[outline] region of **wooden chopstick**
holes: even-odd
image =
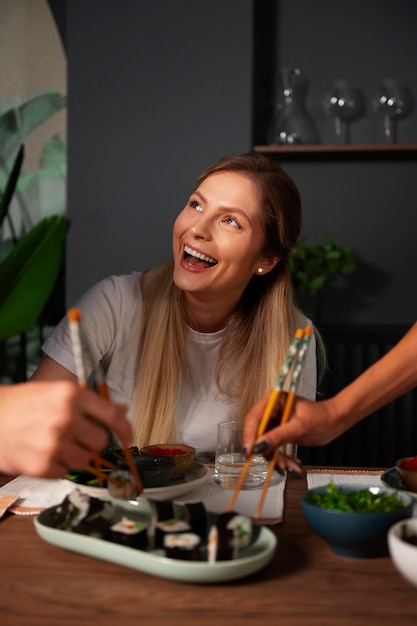
[[[84,366],[83,353],[88,355],[92,362],[91,353],[87,338],[84,333],[80,324],[81,320],[81,311],[77,308],[73,308],[68,311],[68,318],[74,354],[75,365],[78,381],[83,386],[87,388],[88,384]],[[138,493],[143,493],[143,484],[136,466],[129,446],[122,442],[123,453],[127,462],[134,479]],[[94,369],[94,373],[98,392],[101,396],[109,399],[110,397],[105,380],[105,376],[100,363]],[[110,477],[102,473],[102,476],[109,480]],[[85,469],[91,470],[91,467]],[[92,453],[93,458],[95,453]]]
[[[280,370],[276,384],[271,393],[259,424],[257,434],[257,439],[265,432],[273,410],[298,351],[300,343],[304,335],[304,329],[297,329],[286,356],[286,358]],[[227,510],[231,511],[234,506],[250,467],[254,454],[250,453],[247,458],[243,467]]]
[[[296,390],[298,386],[307,351],[312,335],[312,328],[306,326],[301,346],[299,350],[295,366],[290,385],[290,390],[285,403],[280,422],[280,426],[286,423],[290,417],[293,406],[295,400]],[[267,474],[263,486],[257,509],[254,516],[254,520],[260,517],[272,474],[276,464],[280,449],[276,448],[272,457],[269,462]]]

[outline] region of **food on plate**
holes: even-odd
[[[417,457],[405,457],[396,461],[395,467],[400,478],[402,482],[410,491],[417,492]]]
[[[405,469],[413,470],[417,470],[417,456],[409,458],[403,460],[402,467]]]
[[[110,503],[96,498],[92,498],[87,495],[82,493],[79,489],[74,489],[71,493],[67,495],[61,504],[56,507],[52,520],[53,526],[59,529],[99,537],[104,537],[107,533],[114,516],[114,506]]]
[[[140,495],[132,473],[129,470],[123,469],[112,470],[110,474],[110,478],[114,479],[114,482],[109,480],[107,486],[109,492],[113,497],[127,500],[135,498]]]
[[[260,527],[253,524],[250,519],[235,512],[228,512],[220,514],[214,524],[210,527],[208,542],[208,558],[209,562],[222,561],[237,558],[240,551],[248,547],[252,542],[256,540]]]
[[[201,543],[201,539],[197,534],[189,532],[179,532],[181,533],[167,534],[164,538],[163,549],[164,547],[165,555],[169,558],[191,561],[196,561],[200,560],[199,555],[199,548]]]
[[[75,533],[80,533],[140,550],[150,551],[171,558],[183,560],[214,562],[235,559],[257,539],[261,527],[252,523],[250,519],[235,512],[229,512],[218,515],[207,511],[202,501],[183,504],[170,501],[146,500],[150,512],[142,519],[135,510],[131,516],[124,508],[111,502],[87,495],[76,488],[53,510],[50,525],[55,528]]]
[[[182,477],[187,471],[194,460],[195,452],[195,448],[181,443],[174,443],[170,444],[154,444],[143,447],[139,452],[143,455],[149,455],[166,456],[174,459],[175,461],[174,479]]]
[[[143,550],[148,550],[148,526],[143,522],[129,519],[128,517],[123,516],[121,520],[115,523],[111,526],[108,534],[105,538],[111,541],[130,547]]]
[[[349,491],[337,488],[332,481],[327,485],[326,493],[310,493],[306,499],[309,503],[324,509],[338,510],[356,512],[388,512],[403,508],[406,504],[398,498],[396,493],[391,493],[379,490],[376,494],[369,489],[360,489]]]
[[[77,484],[87,485],[94,487],[103,487],[107,486],[107,481],[103,482],[94,474],[85,469],[77,468],[71,468],[65,478]],[[100,457],[103,461],[103,464],[99,466],[103,473],[110,474],[112,469],[108,467],[107,462],[113,464],[115,467],[126,462],[122,448],[112,447],[108,447],[100,453]],[[139,448],[133,445],[130,449],[132,456],[134,457],[139,455]]]

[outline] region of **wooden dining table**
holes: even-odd
[[[207,584],[193,584],[157,577],[61,548],[46,542],[37,535],[32,516],[22,516],[6,513],[0,520],[0,623],[5,626],[62,626],[92,624],[100,626],[122,626],[133,624],[145,626],[212,626],[216,624],[234,626],[256,625],[333,626],[354,625],[379,626],[386,624],[417,625],[417,589],[400,576],[388,555],[371,559],[353,559],[335,555],[324,541],[310,530],[303,517],[299,500],[306,487],[306,479],[288,475],[284,495],[284,517],[283,522],[270,527],[279,541],[273,559],[264,569],[243,579],[225,583]],[[0,476],[0,485],[5,484],[11,477]]]

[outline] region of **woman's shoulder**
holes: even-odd
[[[140,284],[140,278],[141,274],[136,271],[130,274],[118,275],[111,275],[99,281],[82,296],[77,304],[85,314],[93,314],[101,317],[109,315],[119,321],[126,315],[132,314],[140,308],[142,304],[142,300]]]
[[[102,279],[98,282],[85,293],[82,299],[87,298],[98,298],[103,296],[107,298],[116,299],[133,297],[136,301],[141,292],[140,281],[141,272],[132,272],[131,274],[111,275]]]

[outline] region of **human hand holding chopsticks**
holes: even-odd
[[[288,351],[284,362],[281,367],[275,387],[269,392],[256,428],[256,439],[261,438],[270,425],[270,421],[274,412],[279,411],[279,424],[285,424],[290,417],[298,385],[313,331],[311,325],[303,329],[297,329]],[[265,442],[259,441],[252,447],[246,449],[246,460],[236,484],[232,497],[229,503],[228,510],[232,510],[250,468],[254,454],[262,452],[266,449]],[[269,459],[268,470],[262,489],[261,495],[255,515],[255,519],[259,518],[274,469],[279,466],[280,452],[277,447]],[[284,393],[284,386],[289,378],[289,390],[282,403],[282,397]],[[299,462],[294,458],[295,468]],[[280,458],[286,458],[282,454]],[[245,446],[245,439],[242,444]]]
[[[85,334],[81,324],[81,311],[77,308],[71,308],[67,314],[75,364],[79,385],[84,388],[88,388],[88,378],[86,372],[84,360],[87,356],[91,359],[91,353],[87,336]],[[133,459],[129,444],[130,439],[121,438],[120,441],[124,456],[129,468],[130,473],[129,482],[131,482],[132,490],[136,489],[136,494],[140,494],[143,490],[143,483]],[[122,487],[126,482],[126,476],[122,479],[107,475],[102,470],[102,461],[96,451],[91,450],[91,460],[85,468],[95,474],[103,485],[106,480],[111,482],[117,487]],[[110,398],[109,393],[105,379],[105,374],[100,362],[94,370],[95,383],[100,396],[106,399]],[[128,496],[128,490],[124,490],[127,498]],[[132,495],[133,491],[129,489],[129,494]],[[116,469],[115,465],[112,469]]]
[[[248,454],[252,453],[261,454],[267,459],[271,458],[276,449],[287,443],[299,443],[298,439],[295,435],[291,437],[293,428],[288,429],[289,425],[292,421],[295,407],[298,401],[298,397],[296,395],[292,410],[285,425],[280,424],[283,409],[288,395],[287,392],[282,391],[272,411],[268,426],[268,428],[263,435],[258,437],[259,425],[270,397],[273,390],[269,389],[251,409],[244,419],[243,444]],[[301,473],[301,463],[299,459],[279,453],[277,457],[277,467],[283,471],[288,470],[293,471],[297,473]]]
[[[131,428],[126,416],[126,407],[114,404],[90,390],[82,388],[74,382],[58,380],[49,382],[42,381],[0,386],[0,404],[1,408],[0,431],[0,471],[9,474],[22,474],[50,478],[59,478],[65,475],[70,467],[82,467],[87,463],[91,455],[91,450],[100,450],[106,445],[109,427],[118,437],[131,441]]]

